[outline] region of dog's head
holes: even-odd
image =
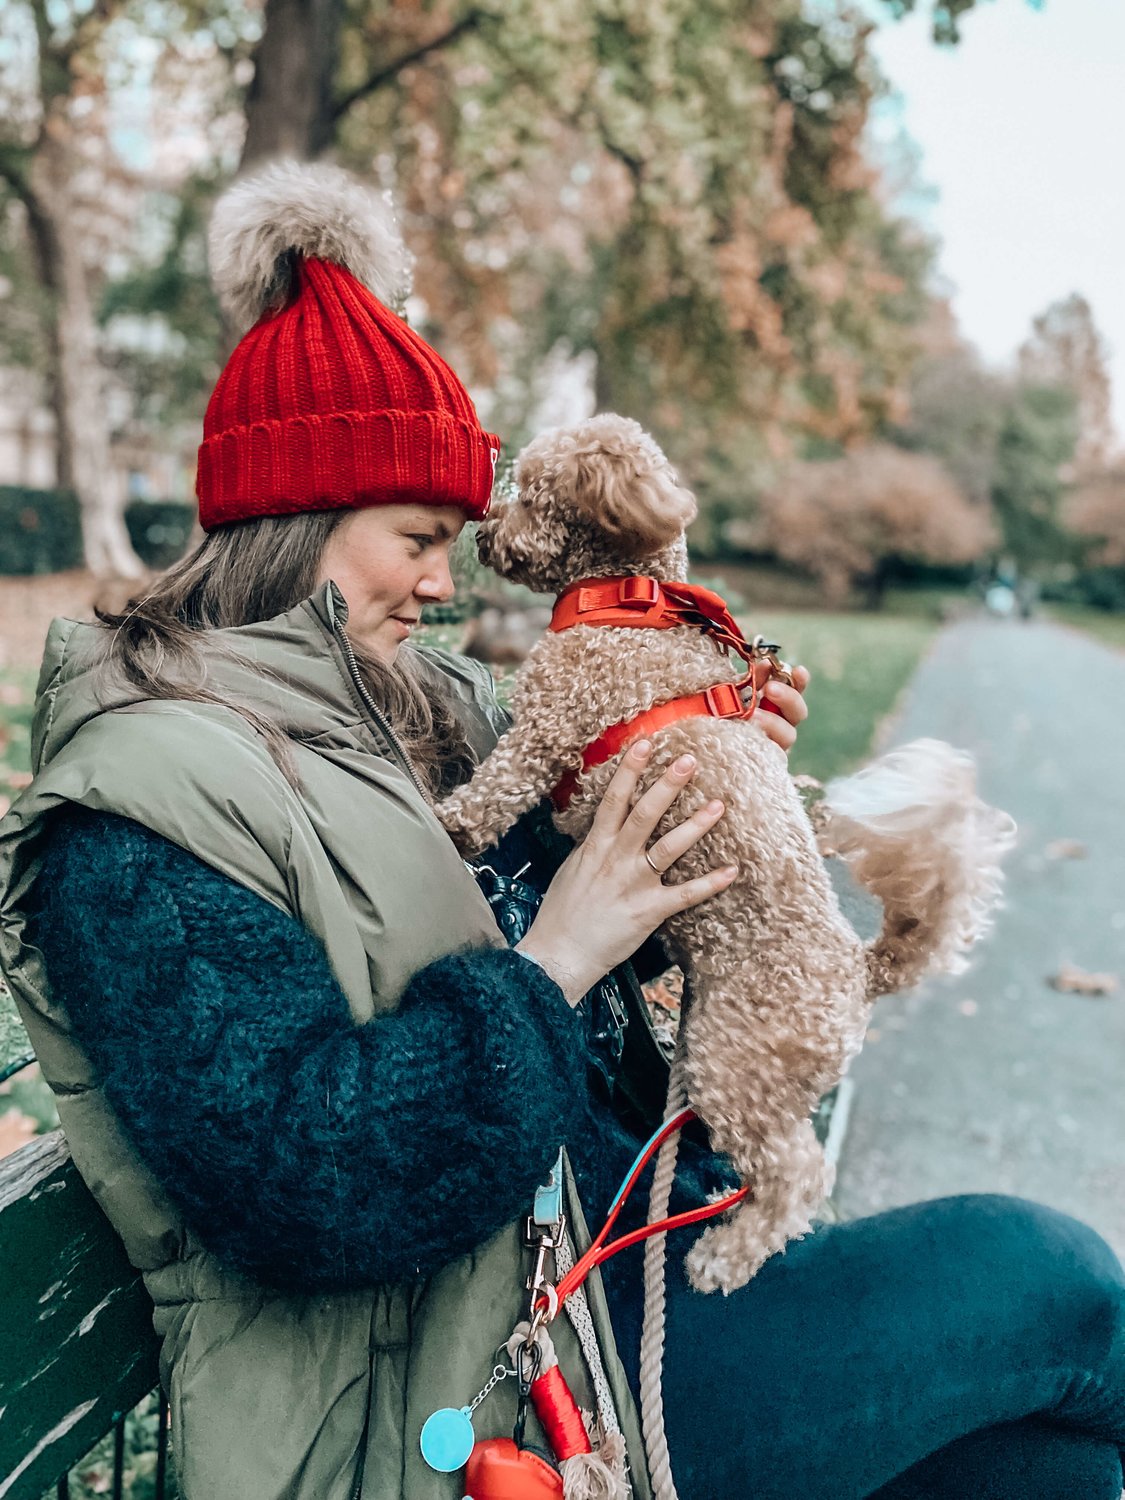
[[[539,592],[557,592],[577,578],[651,571],[669,579],[686,575],[685,527],[697,513],[693,495],[681,486],[660,447],[634,420],[606,413],[571,427],[555,429],[536,437],[520,454],[516,469],[517,494],[511,501],[495,507],[477,530],[480,559],[501,575]]]

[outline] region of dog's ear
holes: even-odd
[[[652,465],[647,456],[620,445],[579,446],[560,467],[559,483],[576,509],[602,528],[610,537],[641,553],[654,552],[674,541],[698,512],[694,496],[679,484],[666,461]]]

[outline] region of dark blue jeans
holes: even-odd
[[[982,1195],[946,1198],[819,1230],[768,1263],[749,1286],[728,1297],[696,1294],[686,1285],[681,1261],[695,1231],[680,1231],[670,1242],[664,1398],[669,1448],[680,1500],[1120,1500],[1125,1442],[1125,1276],[1113,1252],[1090,1228],[1064,1215],[1018,1198]],[[628,1338],[622,1353],[635,1366],[635,1340]]]

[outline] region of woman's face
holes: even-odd
[[[459,507],[400,504],[381,504],[349,512],[334,530],[322,555],[317,581],[319,586],[332,579],[341,590],[349,607],[348,636],[389,664],[417,624],[424,604],[446,601],[455,593],[449,565],[450,546],[465,525],[465,514]]]

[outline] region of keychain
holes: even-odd
[[[422,1455],[428,1465],[438,1472],[451,1473],[465,1466],[474,1448],[475,1436],[471,1418],[476,1409],[498,1383],[518,1372],[498,1363],[493,1369],[490,1379],[469,1405],[461,1408],[446,1407],[435,1411],[426,1421],[421,1431],[420,1442]]]
[[[495,1438],[478,1441],[473,1448],[465,1470],[466,1500],[564,1500],[564,1481],[559,1469],[547,1454],[524,1443],[524,1434],[528,1405],[535,1404],[535,1388],[543,1355],[541,1343],[529,1343],[521,1336],[513,1356],[519,1385],[519,1394],[512,1438]],[[510,1351],[516,1343],[515,1335],[509,1344]]]

